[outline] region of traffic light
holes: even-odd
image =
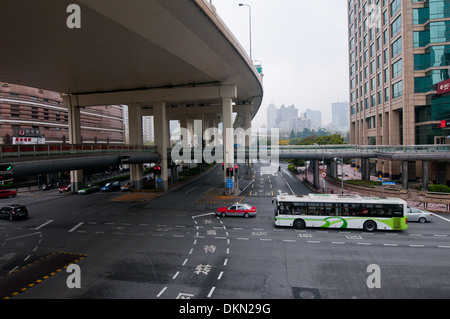
[[[232,166],[230,169],[230,177],[233,177],[234,175],[234,171]]]
[[[230,177],[230,168],[226,168],[226,176],[229,177]]]
[[[154,170],[154,174],[157,175],[161,175],[161,168],[160,166],[156,166],[152,169]]]
[[[234,172],[235,170],[235,174],[238,174],[238,169],[239,169],[238,165],[235,165]]]
[[[222,170],[224,170],[224,163],[222,163]]]
[[[14,166],[11,164],[0,164],[0,171],[12,171],[12,170]]]

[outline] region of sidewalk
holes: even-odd
[[[407,200],[407,204],[412,207],[416,207],[420,209],[425,209],[432,211],[441,212],[447,212],[447,205],[438,203],[428,202],[426,208],[424,207],[425,203],[418,201],[411,200]],[[355,170],[349,165],[344,165],[344,174],[345,172],[344,180],[361,179],[361,172]],[[332,194],[342,194],[342,187],[333,184],[329,182],[325,179],[325,193]],[[365,194],[350,190],[346,189],[346,185],[344,183],[344,187],[343,194],[365,195]],[[324,180],[319,174],[319,190],[322,191]],[[304,170],[299,174],[295,175],[298,179],[302,181],[305,176]],[[313,175],[311,171],[308,171],[307,178],[311,183],[313,180]],[[341,167],[339,164],[338,173],[339,179],[341,175]],[[372,181],[376,181],[379,179],[374,176],[370,176]]]

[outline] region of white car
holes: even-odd
[[[413,221],[411,222],[416,222],[423,223],[431,221],[433,217],[432,213],[426,210],[420,209],[413,207],[408,207],[407,212],[407,216],[408,222]]]

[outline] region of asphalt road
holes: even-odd
[[[252,178],[240,180],[247,186],[240,196],[224,197],[220,194],[222,171],[218,166],[196,180],[168,194],[148,202],[113,202],[119,193],[97,193],[83,196],[45,192],[23,194],[16,198],[1,200],[0,205],[19,202],[27,205],[31,216],[25,221],[0,220],[0,277],[0,289],[5,277],[11,282],[17,293],[4,296],[16,299],[90,298],[209,299],[290,299],[433,298],[450,298],[450,215],[436,216],[431,223],[421,224],[410,223],[407,231],[366,233],[361,231],[309,229],[274,228],[272,197],[280,192],[300,194],[309,192],[305,186],[290,174],[283,163],[281,172],[269,169],[269,165],[254,165]],[[246,202],[258,207],[258,216],[249,219],[235,217],[219,218],[212,214],[219,206],[226,206],[236,201]],[[62,261],[56,266],[46,261],[46,257],[54,253],[77,256],[87,256],[75,261],[79,267],[81,288],[69,288],[67,282],[72,278]],[[373,264],[378,267],[379,287],[369,288]],[[23,277],[30,276],[31,283],[24,287]],[[39,272],[27,271],[30,267],[39,267]]]

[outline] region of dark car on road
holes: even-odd
[[[12,221],[20,218],[24,218],[24,219],[28,218],[28,211],[26,207],[27,206],[16,204],[12,205],[9,205],[1,208],[0,211],[0,218],[8,219]]]
[[[112,181],[114,182],[109,182],[104,186],[101,189],[102,192],[115,191],[120,190],[120,188],[121,186],[119,181]]]

